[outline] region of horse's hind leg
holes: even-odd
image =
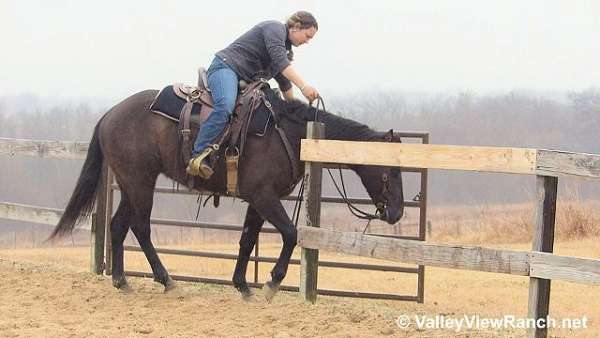
[[[154,280],[164,285],[166,292],[174,288],[175,284],[168,274],[157,253],[151,240],[151,236],[150,219],[153,201],[154,183],[150,186],[139,187],[134,191],[129,190],[129,194],[134,210],[134,219],[130,226],[139,243],[141,248],[145,255],[151,267],[154,276]]]
[[[247,285],[246,276],[247,267],[251,253],[255,245],[259,235],[260,230],[264,222],[264,220],[256,211],[252,206],[249,206],[247,210],[240,242],[239,241],[240,247],[234,274],[233,281],[235,288],[241,293],[243,298],[248,301],[252,295],[252,293]]]
[[[269,302],[277,292],[282,281],[286,275],[291,257],[297,241],[297,233],[292,221],[287,214],[278,197],[274,194],[266,194],[251,202],[254,207],[263,218],[275,226],[282,236],[283,246],[279,257],[271,273],[272,279],[263,286],[265,297]]]
[[[112,278],[113,286],[124,291],[130,291],[132,290],[127,282],[124,273],[124,254],[123,243],[126,237],[129,227],[129,223],[132,217],[132,210],[128,200],[125,194],[122,194],[121,200],[117,210],[110,224],[111,234],[112,253],[113,257],[112,262]]]

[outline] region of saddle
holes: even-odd
[[[178,123],[178,145],[181,161],[185,166],[190,161],[194,140],[191,130],[196,129],[206,120],[213,109],[214,104],[210,90],[207,85],[207,77],[205,68],[200,68],[198,72],[198,82],[196,87],[178,83],[168,86],[159,92],[150,106],[151,111],[168,118]],[[271,119],[271,115],[253,117],[253,113],[261,103],[264,96],[262,88],[268,86],[267,80],[261,79],[251,83],[241,80],[239,84],[239,91],[234,111],[231,116],[229,122],[223,131],[213,142],[220,151],[215,152],[215,156],[211,155],[210,161],[213,167],[223,154],[225,155],[227,171],[227,192],[233,195],[237,194],[237,172],[239,157],[243,152],[246,136],[252,122],[252,133],[262,136],[266,131]],[[193,177],[190,177],[190,185],[193,186]]]
[[[250,84],[242,80],[239,83],[239,91],[234,111],[231,116],[229,122],[221,134],[213,141],[217,150],[210,158],[211,165],[214,169],[219,159],[224,155],[227,172],[226,181],[228,195],[237,196],[237,173],[239,158],[243,153],[247,133],[260,136],[266,134],[268,126],[272,124],[282,140],[291,163],[293,179],[297,178],[299,174],[294,161],[293,151],[285,133],[279,126],[279,119],[271,104],[266,97],[262,89],[270,87],[265,79],[260,79]],[[190,159],[194,140],[192,130],[197,130],[213,110],[214,105],[210,91],[207,85],[207,77],[205,68],[200,68],[198,72],[198,82],[196,87],[178,83],[165,87],[158,93],[150,106],[150,110],[155,113],[161,115],[178,123],[178,139],[179,159],[176,166],[182,164],[187,165]],[[189,186],[194,186],[194,177],[190,177]],[[262,103],[268,109],[256,110]]]

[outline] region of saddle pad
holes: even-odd
[[[158,114],[177,122],[178,122],[182,109],[186,102],[185,100],[177,96],[176,95],[173,89],[173,85],[169,85],[161,90],[157,95],[151,105],[150,108],[151,111]],[[194,103],[192,110],[192,115],[198,115],[202,105],[198,103]]]
[[[175,122],[179,122],[180,115],[183,107],[185,105],[186,101],[175,94],[172,84],[161,90],[157,95],[151,105],[150,110],[155,113],[167,118]],[[267,109],[259,109],[261,108],[255,110],[248,128],[248,133],[260,136],[263,136],[267,130],[271,120],[271,116]],[[193,103],[191,124],[197,124],[199,114],[201,110],[201,103]]]

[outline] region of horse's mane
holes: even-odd
[[[326,139],[349,140],[372,140],[381,138],[381,134],[373,130],[366,125],[353,120],[330,113],[320,108],[316,114],[318,122],[323,122],[326,126]],[[279,101],[275,105],[281,107],[281,118],[293,123],[304,126],[306,122],[315,120],[315,107],[311,107],[306,103],[296,99],[289,101],[282,100],[278,95],[274,94],[273,100]]]

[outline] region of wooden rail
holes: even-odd
[[[342,253],[405,263],[419,264],[447,268],[462,269],[509,274],[590,284],[600,284],[600,260],[553,255],[548,253],[493,249],[475,246],[450,245],[426,243],[417,241],[388,238],[383,238],[351,232],[343,232],[320,228],[306,227],[300,227],[298,233],[298,245],[304,248],[333,251]]]
[[[530,174],[548,176],[571,175],[595,178],[600,178],[600,155],[576,153],[554,150],[522,148],[488,147],[457,146],[449,145],[388,143],[376,142],[363,142],[303,139],[301,147],[301,160],[306,161],[333,163],[362,164],[424,168],[491,172],[521,174]]]
[[[60,209],[48,208],[14,203],[0,202],[0,219],[5,219],[28,222],[41,224],[56,225],[64,211]],[[90,229],[91,225],[91,220],[80,224],[84,228]]]
[[[46,158],[67,159],[85,159],[89,146],[88,142],[55,141],[41,140],[0,138],[0,155],[7,155],[16,156],[14,155],[30,156]]]

